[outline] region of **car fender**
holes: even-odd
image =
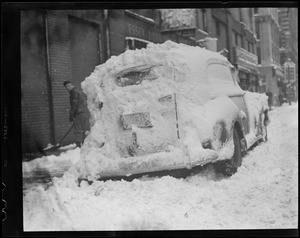
[[[211,138],[212,149],[219,151],[225,143],[233,138],[233,130],[235,122],[241,123],[242,119],[242,115],[238,108],[230,98],[226,96],[221,96],[215,98],[207,103],[205,105],[207,113],[210,114],[210,119],[208,123],[211,129]]]

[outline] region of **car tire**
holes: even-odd
[[[242,159],[241,144],[238,130],[235,126],[233,133],[234,149],[234,153],[231,159],[226,160],[217,162],[215,166],[216,173],[217,172],[221,173],[226,176],[230,176],[237,172],[238,167],[240,167],[242,162]]]

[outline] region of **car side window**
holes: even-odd
[[[208,65],[207,72],[208,78],[211,83],[220,83],[233,84],[234,86],[234,80],[233,82],[232,74],[229,67],[225,65],[216,63],[214,63]]]

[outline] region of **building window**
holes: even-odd
[[[240,20],[239,18],[240,22],[243,22],[243,15],[242,10],[243,9],[239,8],[239,12]]]
[[[126,50],[133,50],[134,48],[133,44],[133,40],[131,39],[127,39],[126,42]]]
[[[254,14],[258,14],[258,8],[254,8]]]
[[[255,27],[257,39],[260,39],[260,33],[259,28],[259,24],[257,21],[255,24]]]
[[[236,46],[236,35],[234,31],[232,33],[232,38],[233,46]]]
[[[266,91],[266,76],[265,75],[261,75],[259,81],[260,90],[258,91],[261,93],[265,93]]]
[[[241,35],[239,35],[239,38],[241,47],[245,49],[246,48],[245,43],[245,38]]]
[[[243,48],[242,36],[238,34],[237,33],[238,42],[238,46],[242,47]]]
[[[146,48],[147,44],[147,43],[137,40],[134,41],[135,45],[134,44],[135,48],[135,49],[139,49]]]
[[[146,48],[148,43],[150,43],[150,42],[137,38],[131,37],[127,37],[125,38],[126,42],[126,50],[132,50]]]
[[[261,52],[259,47],[257,47],[257,54],[258,60],[258,64],[261,64]]]
[[[207,16],[206,9],[202,9],[202,14],[203,28],[203,29],[206,33],[208,29],[207,28]]]
[[[219,36],[221,35],[220,30],[220,25],[219,21],[216,20],[216,35]]]

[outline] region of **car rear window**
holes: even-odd
[[[124,74],[120,76],[116,77],[116,84],[119,86],[123,87],[132,85],[136,85],[140,84],[143,80],[152,80],[156,79],[156,77],[154,73],[151,69],[146,69],[148,70],[138,71],[132,71]]]

